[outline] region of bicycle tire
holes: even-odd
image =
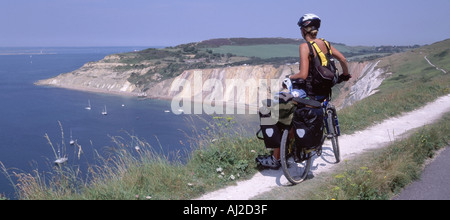
[[[333,110],[328,110],[327,112],[328,116],[327,121],[328,127],[329,129],[328,134],[331,140],[333,150],[336,161],[336,163],[339,163],[341,161],[339,143],[338,138],[337,131],[334,118],[335,118],[335,115]]]
[[[287,180],[294,185],[300,184],[307,179],[311,166],[312,159],[311,156],[312,153],[308,153],[306,156],[307,159],[301,163],[295,162],[294,155],[295,155],[294,151],[295,147],[290,144],[289,137],[289,130],[284,130],[283,134],[280,148],[281,154],[281,164],[283,172]],[[295,165],[291,166],[288,165]]]

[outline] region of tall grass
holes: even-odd
[[[50,172],[41,172],[35,169],[32,173],[10,172],[5,168],[4,172],[12,179],[17,179],[15,186],[19,199],[26,200],[122,200],[149,199],[164,200],[191,199],[199,196],[206,192],[214,190],[226,185],[233,184],[238,180],[247,178],[256,172],[254,157],[265,152],[263,144],[255,138],[251,137],[243,127],[237,125],[234,118],[228,117],[215,117],[213,122],[204,121],[208,125],[203,128],[193,128],[194,133],[191,137],[191,148],[187,154],[187,160],[177,155],[163,155],[147,142],[127,133],[124,137],[118,136],[110,137],[113,143],[112,154],[106,157],[97,154],[96,165],[90,165],[85,174],[81,173],[79,167],[67,165],[52,167]],[[54,145],[49,138],[49,143],[54,149]]]

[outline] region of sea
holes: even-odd
[[[75,152],[69,155],[69,161],[74,160],[77,150],[71,148],[69,141],[71,137],[82,147],[84,162],[95,165],[96,154],[106,155],[109,148],[116,146],[111,137],[123,137],[125,142],[129,139],[131,135],[146,141],[159,152],[166,155],[176,152],[186,152],[190,150],[189,141],[193,135],[191,130],[199,130],[206,125],[201,123],[210,119],[214,116],[203,115],[203,119],[182,114],[178,115],[171,112],[171,101],[143,99],[132,97],[77,91],[59,88],[33,85],[36,81],[49,78],[78,69],[88,62],[97,61],[111,54],[138,51],[149,47],[68,47],[48,48],[32,47],[0,48],[0,160],[10,173],[31,173],[34,169],[43,172],[51,169],[52,161],[56,160],[55,153],[45,137],[47,134],[55,148],[65,146],[67,152]],[[14,189],[8,178],[0,172],[0,193],[9,198],[15,198]],[[247,124],[256,121],[255,116],[247,121],[240,119],[235,121],[243,121]],[[107,116],[100,114],[106,106],[108,112]],[[90,101],[91,111],[86,109]],[[64,134],[62,138],[61,126]]]

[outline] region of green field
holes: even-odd
[[[209,50],[214,53],[223,54],[232,54],[236,56],[249,57],[254,57],[264,59],[291,57],[299,58],[299,46],[301,42],[296,43],[298,44],[268,44],[246,45],[226,45],[215,47],[203,48],[204,51]],[[372,59],[376,57],[380,57],[406,51],[412,48],[416,48],[418,46],[406,46],[402,47],[386,46],[382,47],[366,46],[349,46],[337,43],[331,43],[334,47],[342,53],[349,59],[359,61]]]
[[[299,45],[289,44],[279,44],[275,45],[267,44],[265,45],[261,45],[239,46],[223,46],[216,48],[210,48],[214,53],[227,54],[233,54],[237,56],[252,57],[258,57],[264,59],[272,58],[277,57],[299,57]]]

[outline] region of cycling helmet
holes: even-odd
[[[302,28],[312,27],[311,28],[311,30],[317,30],[320,28],[321,24],[321,20],[317,15],[313,14],[305,14],[305,15],[301,17],[298,23],[298,26]]]

